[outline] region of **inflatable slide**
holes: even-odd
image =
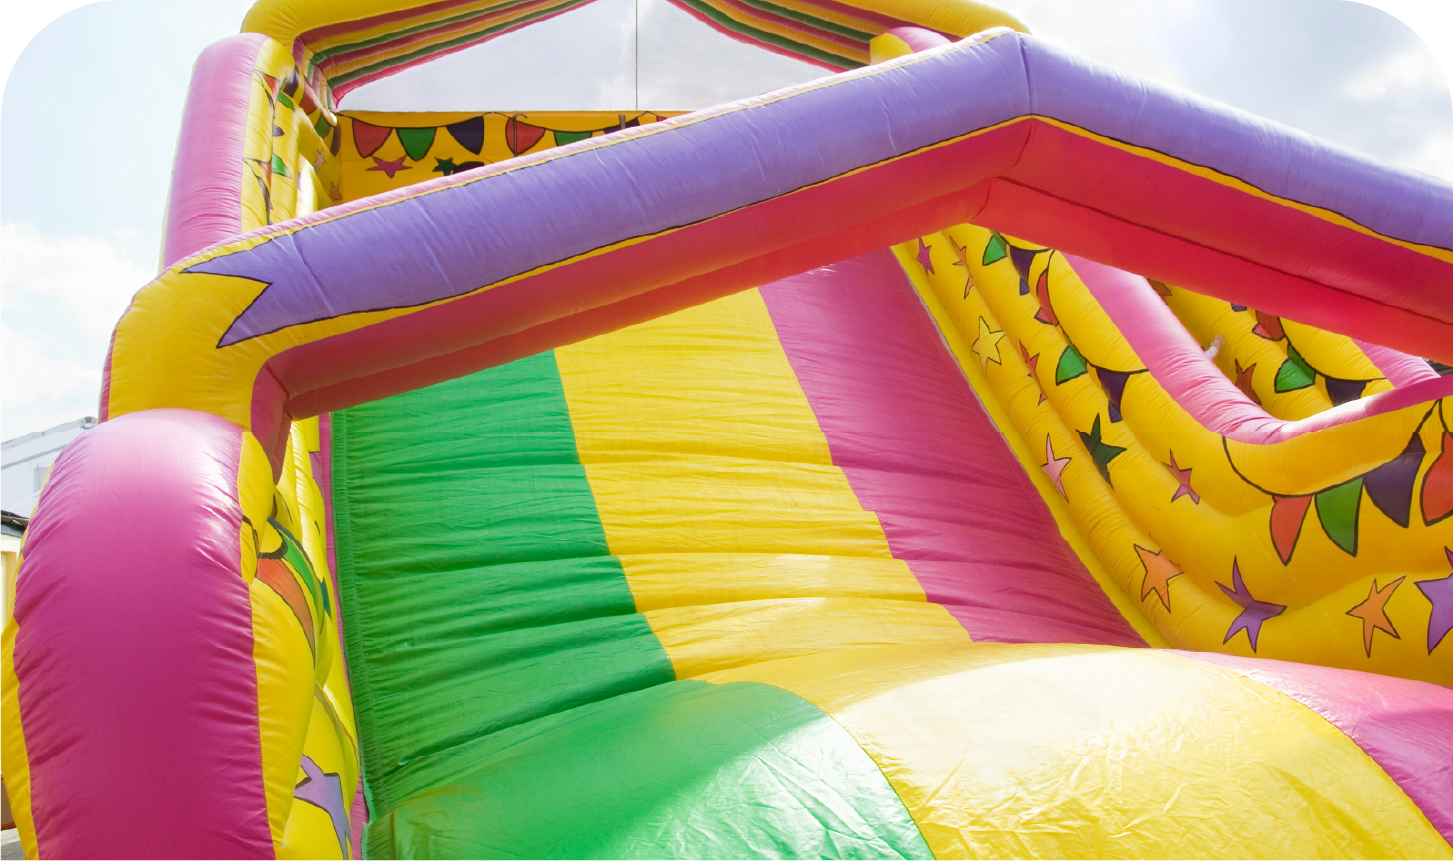
[[[572,0],[261,0],[242,29],[198,58],[177,149],[160,276],[140,289],[112,335],[99,425],[58,459],[30,524],[3,643],[3,768],[28,857],[530,858],[1453,857],[1453,377],[1439,375],[1453,362],[1453,187],[1205,100],[1140,80],[1037,40],[1013,17],[966,0],[672,0],[708,27],[821,67],[820,80],[695,112],[348,112],[337,107],[349,90],[584,5]]]

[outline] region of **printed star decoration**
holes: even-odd
[[[456,171],[457,167],[452,158],[441,158],[435,157],[436,165],[430,172],[438,172],[446,175],[450,175]]]
[[[384,171],[391,180],[396,173],[402,170],[412,169],[412,166],[407,166],[403,164],[407,157],[405,155],[393,160],[386,160],[374,155],[372,159],[375,165],[366,169],[368,171]]]
[[[1021,340],[1020,347],[1021,356],[1028,369],[1030,378],[1035,381],[1037,387],[1039,387],[1039,391],[1037,404],[1045,401],[1046,397],[1042,388],[1038,386],[1037,373],[1037,364],[1041,354],[1030,355]]]
[[[979,356],[985,370],[990,362],[1002,365],[1002,358],[1000,352],[999,345],[1005,336],[1002,331],[992,330],[983,316],[978,319],[979,329],[978,336],[971,348],[973,352]]]
[[[958,244],[950,234],[948,237],[951,248],[956,258],[953,265],[961,267],[965,269],[966,277],[966,283],[963,294],[964,299],[968,296],[974,286],[972,274],[968,271],[966,254],[967,248]]]
[[[1134,548],[1140,559],[1145,570],[1140,599],[1144,600],[1153,592],[1168,612],[1171,610],[1168,591],[1169,581],[1185,572],[1160,552],[1153,552],[1136,544]]]
[[[916,256],[917,260],[927,273],[934,274],[934,270],[931,259],[931,250],[920,237],[918,240],[919,247]]]
[[[1245,629],[1253,653],[1257,650],[1261,626],[1269,619],[1282,614],[1286,610],[1286,605],[1278,605],[1254,599],[1244,584],[1237,560],[1233,560],[1233,589],[1221,583],[1216,584],[1225,595],[1242,608],[1242,612],[1234,619],[1223,640],[1223,644],[1228,642],[1239,632]]]
[[[1252,385],[1252,377],[1257,364],[1253,363],[1249,366],[1243,369],[1238,360],[1234,364],[1236,376],[1235,385],[1254,403],[1260,407],[1261,402]]]
[[[1453,627],[1453,572],[1447,576],[1437,579],[1420,581],[1416,584],[1419,590],[1432,605],[1427,634],[1427,649],[1430,654],[1443,640]],[[1444,548],[1450,565],[1453,565],[1453,549]]]
[[[1345,613],[1346,615],[1360,619],[1362,623],[1365,654],[1370,658],[1372,641],[1375,631],[1382,630],[1397,639],[1401,638],[1386,613],[1386,604],[1393,594],[1406,577],[1399,577],[1386,586],[1379,588],[1375,578],[1366,599]]]
[[[1113,487],[1108,468],[1111,461],[1125,451],[1124,447],[1116,446],[1103,442],[1100,417],[1097,413],[1090,432],[1079,431],[1079,436],[1100,474],[1107,484]]]
[[[350,838],[350,821],[343,795],[340,774],[324,771],[308,756],[304,755],[299,763],[306,777],[295,788],[294,797],[320,808],[328,814],[345,858]]]
[[[1057,458],[1054,453],[1050,436],[1046,434],[1045,447],[1046,462],[1042,467],[1045,472],[1061,495],[1067,498],[1062,481],[1062,474],[1064,470],[1071,461],[1070,457]]]
[[[1172,502],[1184,496],[1189,497],[1193,503],[1199,504],[1200,498],[1191,485],[1191,478],[1192,468],[1181,468],[1177,463],[1173,451],[1170,454],[1170,463],[1162,464],[1178,482],[1179,486],[1172,497]]]

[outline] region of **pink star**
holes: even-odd
[[[393,160],[386,160],[376,156],[372,156],[375,166],[365,169],[369,171],[380,171],[385,172],[390,179],[394,178],[395,173],[402,170],[412,169],[412,166],[407,166],[403,164],[406,159],[406,155]]]
[[[931,260],[931,249],[924,243],[921,237],[918,239],[919,249],[916,255],[917,259],[928,274],[935,274]]]
[[[1163,465],[1179,483],[1178,487],[1172,498],[1172,502],[1184,496],[1188,496],[1194,504],[1199,504],[1200,498],[1190,485],[1192,469],[1178,467],[1172,450],[1170,454],[1170,463]]]
[[[1052,448],[1052,442],[1050,436],[1046,434],[1046,444],[1045,448],[1047,462],[1042,468],[1054,484],[1059,493],[1067,498],[1062,481],[1062,473],[1071,460],[1071,457],[1056,458]]]

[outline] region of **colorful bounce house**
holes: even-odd
[[[4,771],[28,857],[938,858],[1453,857],[1453,378],[1438,373],[1453,361],[1453,187],[1037,41],[1015,18],[968,0],[671,0],[705,27],[820,68],[811,82],[690,113],[648,104],[623,112],[344,112],[348,91],[585,5],[577,0],[265,0],[197,61],[175,161],[161,275],[138,292],[111,341],[100,424],[55,464],[30,526],[4,637]]]

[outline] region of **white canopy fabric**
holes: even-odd
[[[375,111],[613,110],[695,110],[826,76],[827,71],[805,62],[743,43],[717,31],[666,0],[596,0],[564,14],[358,88],[345,96],[339,109]]]

